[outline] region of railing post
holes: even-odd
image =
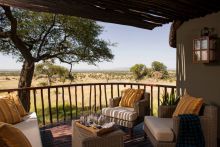
[[[69,85],[68,89],[69,95],[70,109],[70,114],[71,116],[70,115],[72,121],[72,99],[70,87]]]
[[[49,115],[50,119],[50,122],[52,125],[53,121],[52,116],[51,103],[50,90],[50,88],[48,88],[48,95],[49,109],[49,113],[50,117]]]
[[[75,116],[76,114],[76,118],[78,118],[78,110],[77,97],[77,86],[73,87],[75,88],[75,101],[76,111]]]
[[[97,110],[96,109],[96,85],[94,85],[94,106],[95,114]]]
[[[65,100],[64,87],[62,87],[62,95],[63,107],[64,119],[64,123],[66,120],[66,115],[65,104]]]
[[[100,111],[102,108],[102,97],[101,84],[99,86],[99,99],[100,107]]]
[[[36,114],[37,114],[37,110],[36,99],[36,89],[33,89],[33,93],[34,101],[34,106]]]
[[[111,98],[113,98],[113,84],[111,84]]]
[[[153,115],[153,86],[151,84],[151,115]]]
[[[45,117],[44,104],[44,100],[43,93],[43,89],[41,89],[41,97],[42,107],[42,111],[43,121],[43,125],[45,125]]]
[[[59,122],[59,112],[58,99],[58,93],[59,95],[58,87],[56,87],[56,114],[57,122]]]
[[[117,86],[118,98],[120,95],[119,84],[117,84]]]
[[[105,96],[106,108],[108,106],[107,93],[106,89],[106,85],[104,83],[104,88]]]
[[[92,91],[92,85],[90,85],[90,89],[89,100],[89,110],[91,114],[91,108],[92,110],[91,103]]]
[[[84,88],[82,84],[81,88],[82,98],[82,110],[84,113],[85,108],[84,110]]]
[[[160,105],[160,86],[158,86],[158,109]]]

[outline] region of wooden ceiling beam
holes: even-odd
[[[62,0],[60,1],[48,0],[0,0],[0,4],[5,5],[32,10],[36,11],[45,12],[59,13],[67,15],[72,15],[85,18],[92,19],[99,21],[115,23],[124,25],[128,25],[132,26],[146,29],[150,29],[150,30],[157,26],[159,26],[162,24],[154,24],[149,22],[145,22],[141,20],[134,17],[130,17],[116,12],[113,12],[105,11],[94,6],[83,5],[80,3],[76,1],[72,0]]]
[[[113,11],[116,12],[120,13],[124,15],[129,15],[131,17],[136,18],[141,20],[145,20],[152,21],[152,23],[161,24],[168,23],[173,20],[171,20],[171,19],[158,16],[157,16],[150,14],[147,13],[136,9],[132,9],[128,7],[125,8],[125,7],[118,5],[112,1],[109,3],[104,3],[96,0],[92,0],[94,1],[89,3],[91,4],[95,4],[103,8],[105,8]],[[88,0],[87,2],[83,3],[84,5],[88,4]]]
[[[175,20],[180,20],[185,21],[192,18],[201,17],[211,13],[216,12],[220,10],[220,6],[218,0],[207,0],[205,1],[197,0],[138,0],[0,0],[0,4],[5,5],[27,9],[35,11],[58,13],[66,15],[71,15],[95,20],[99,21],[115,23],[124,25],[128,25],[146,29],[153,29],[153,28],[172,21]]]
[[[144,12],[152,15],[152,14],[156,16],[165,17],[163,18],[171,19],[175,17],[176,16],[178,15],[171,13],[165,11],[167,10],[163,8],[159,8],[156,6],[149,5],[145,3],[144,4],[141,0],[141,2],[137,2],[136,0],[98,0],[101,2],[110,3],[114,3],[114,4],[128,9],[132,9]],[[98,1],[96,0],[89,0],[92,1]]]

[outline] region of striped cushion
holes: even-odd
[[[128,121],[132,121],[136,120],[138,115],[137,116],[137,112],[134,111],[134,108],[117,107],[111,108],[107,107],[109,108],[104,108],[102,109],[102,113],[103,115],[111,117],[120,119]]]
[[[177,116],[183,114],[191,114],[198,115],[203,103],[204,103],[204,100],[201,98],[196,98],[191,96],[186,93],[180,100],[176,108],[174,114],[173,112],[173,116]]]
[[[12,100],[13,100],[20,115],[22,117],[28,114],[25,110],[19,98],[16,94],[9,94],[8,98]]]
[[[13,124],[20,122],[21,122],[21,118],[19,113],[14,102],[14,101],[11,100],[7,98],[0,98],[0,122],[3,122]]]
[[[138,102],[136,101],[140,100],[144,93],[144,90],[142,89],[126,89],[124,92],[124,93],[121,100],[119,104],[119,106],[126,107],[133,107],[135,102]]]
[[[106,116],[108,117],[105,117],[105,120],[108,122],[115,122],[116,125],[123,126],[128,128],[132,128],[134,126],[135,122],[136,121],[129,121],[116,118],[110,117]]]

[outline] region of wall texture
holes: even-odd
[[[206,103],[217,105],[219,109],[218,116],[218,138],[220,138],[220,60],[216,63],[205,65],[207,64],[192,64],[192,57],[193,39],[200,36],[200,32],[202,28],[207,27],[214,28],[216,33],[220,38],[220,12],[214,14],[208,15],[202,18],[198,18],[183,23],[183,24],[177,31],[177,87],[179,87],[178,92],[180,95],[186,89],[189,94],[196,97],[201,97],[205,99]],[[220,53],[220,46],[218,46],[218,50]]]

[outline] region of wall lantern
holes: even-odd
[[[209,63],[216,60],[216,46],[217,38],[212,34],[214,30],[206,27],[205,28],[201,30],[201,37],[198,38],[193,40],[193,63]]]

